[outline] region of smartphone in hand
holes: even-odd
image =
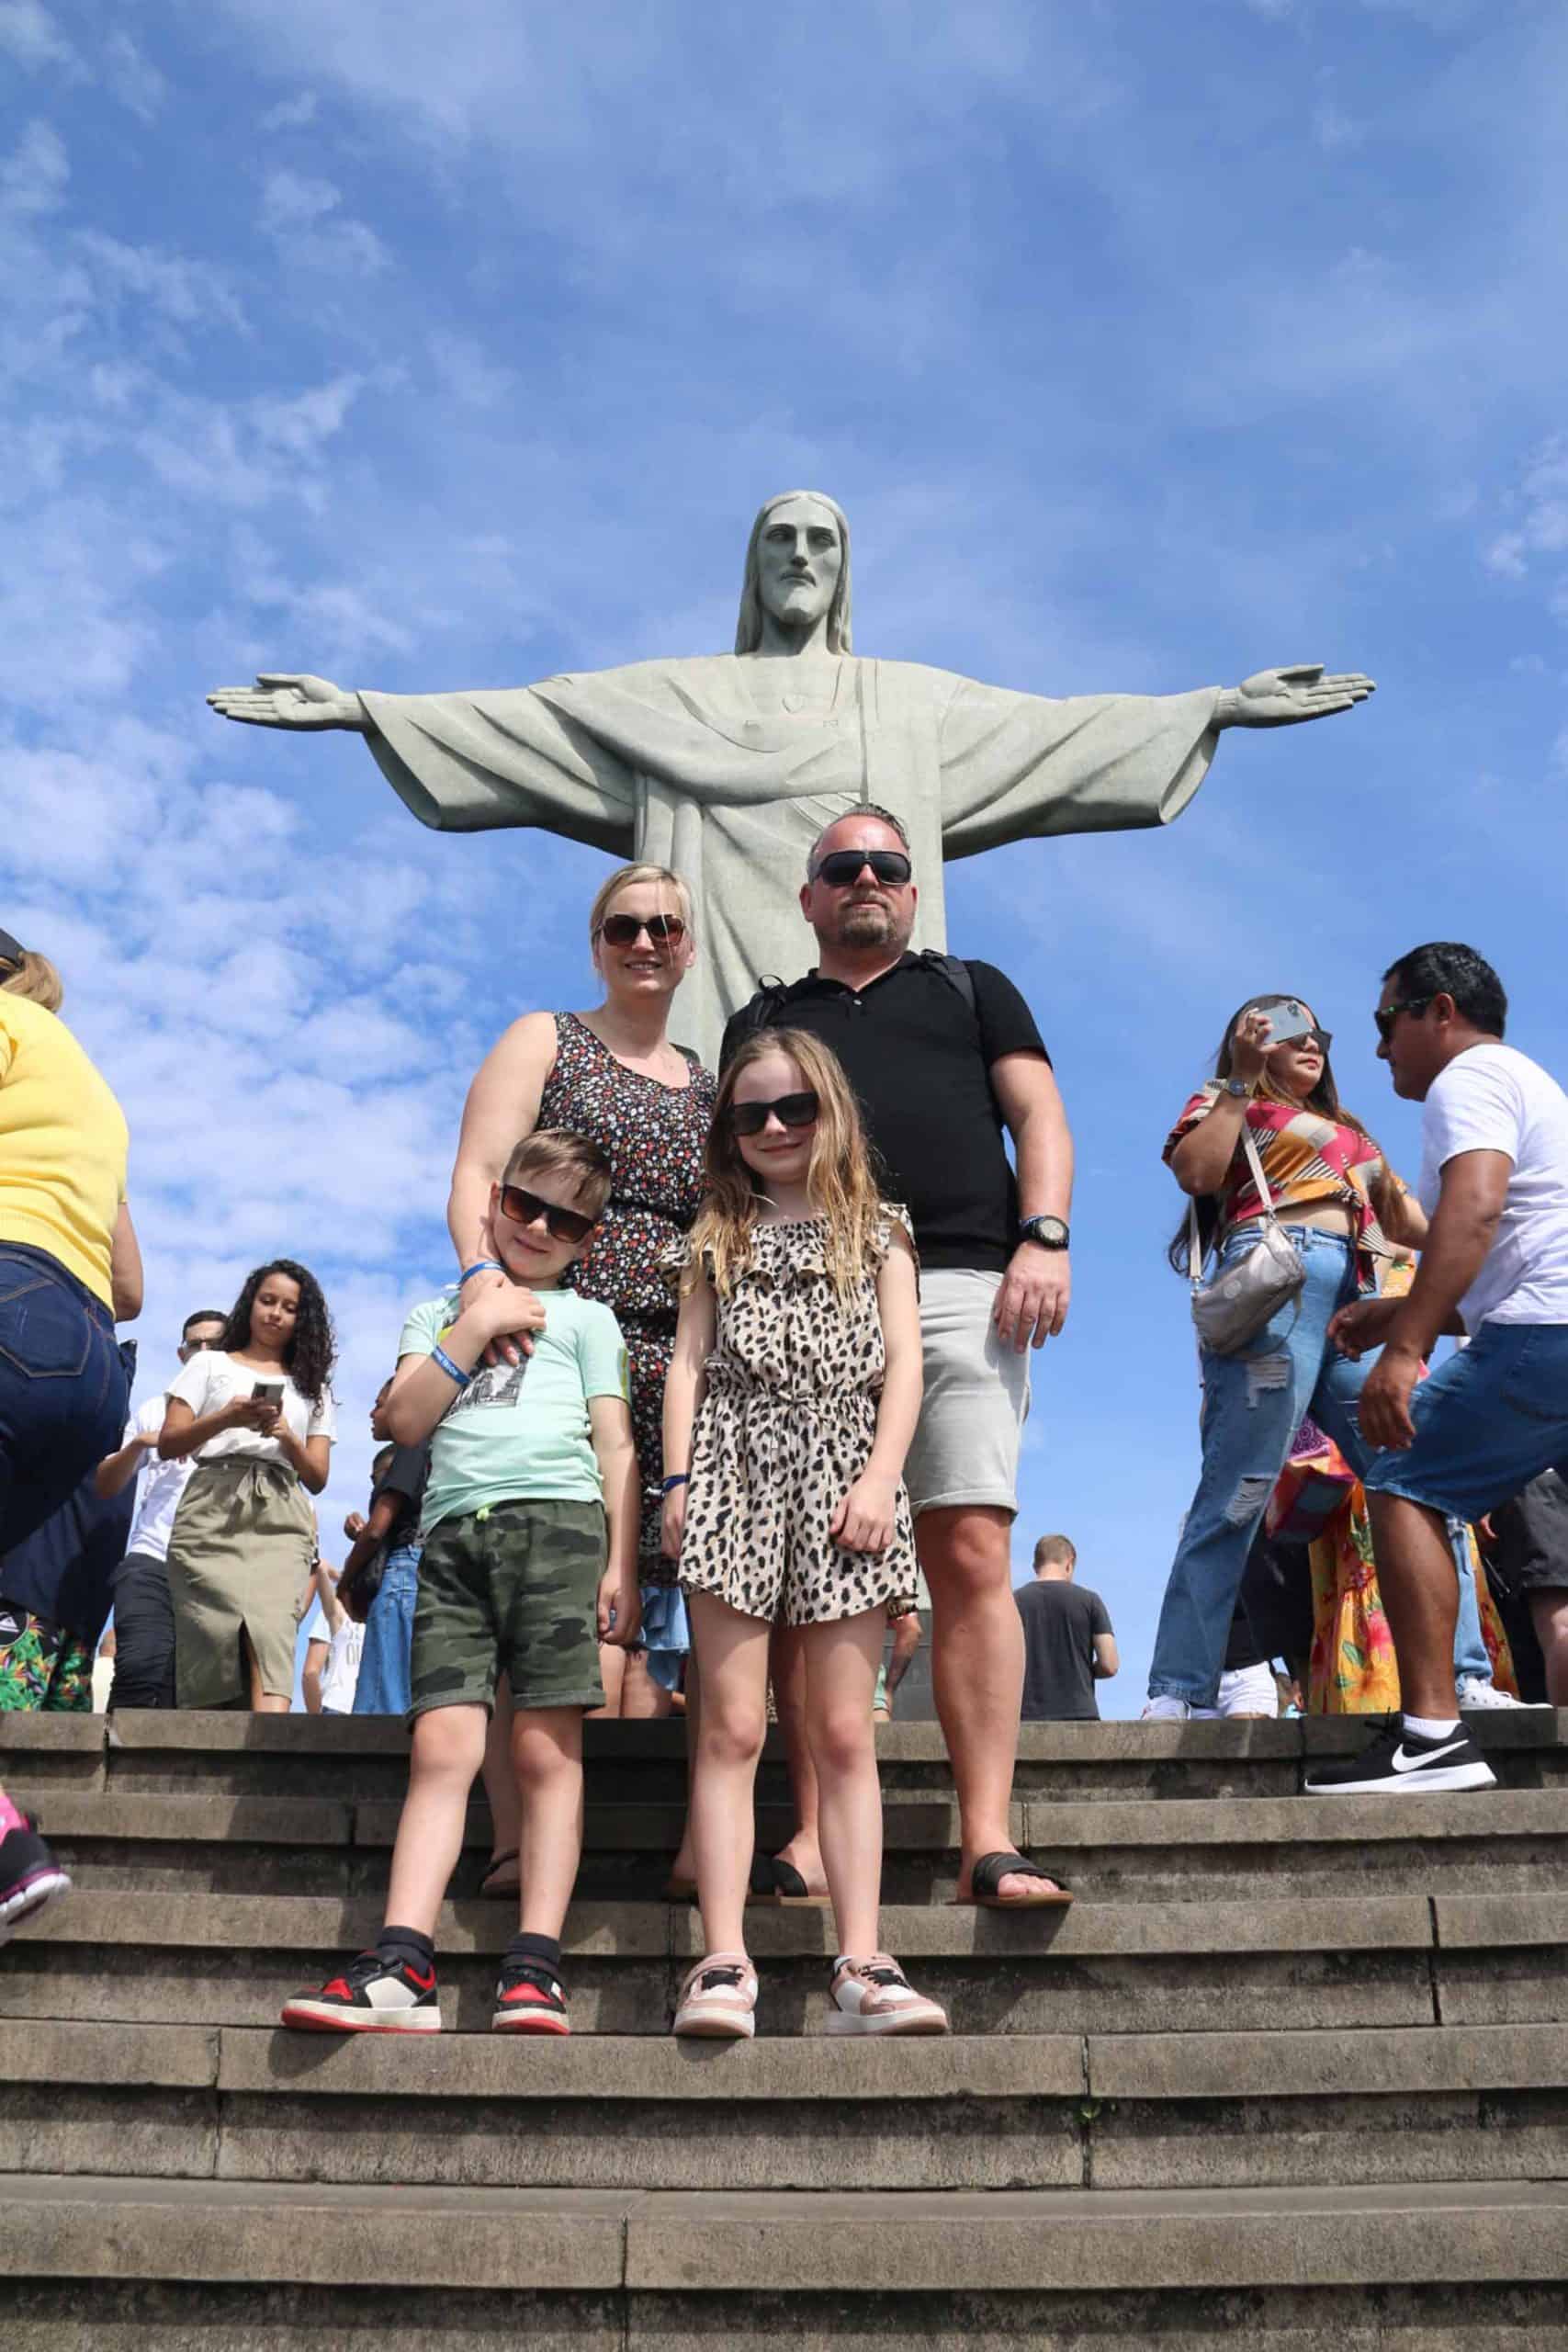
[[[277,1407],[281,1407],[284,1383],[280,1380],[258,1380],[253,1385],[252,1400]]]

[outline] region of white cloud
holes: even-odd
[[[72,67],[77,63],[76,53],[51,12],[37,0],[0,0],[0,49],[30,72],[50,64]]]
[[[15,149],[0,168],[0,209],[24,218],[42,216],[60,208],[71,174],[65,144],[51,124],[36,119],[25,127]]]
[[[430,356],[436,374],[446,390],[463,405],[479,411],[498,407],[512,393],[517,381],[514,370],[494,364],[476,337],[447,334],[430,342]]]
[[[122,28],[113,32],[105,45],[102,59],[103,78],[111,94],[145,123],[154,120],[168,96],[169,85],[162,73],[144,58],[133,40]]]
[[[152,247],[129,244],[93,229],[79,232],[74,245],[92,271],[101,296],[111,301],[125,296],[139,300],[171,322],[181,325],[219,324],[240,328],[246,326],[245,312],[230,274],[215,266]]]
[[[260,226],[287,260],[317,268],[362,276],[374,275],[388,266],[391,257],[381,239],[367,223],[341,213],[342,192],[333,182],[279,169],[269,175],[264,187]]]
[[[315,120],[319,110],[319,98],[313,91],[305,90],[291,99],[281,101],[265,112],[260,119],[263,130],[273,131],[305,128]]]

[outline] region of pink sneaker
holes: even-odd
[[[701,1959],[684,1978],[672,2029],[674,2035],[692,2038],[748,2039],[754,2037],[754,2014],[759,1982],[750,1959],[744,1953],[716,1953]]]
[[[936,2001],[918,1994],[909,1984],[897,1962],[888,1954],[877,1953],[865,1960],[843,1959],[833,1974],[829,1988],[833,2007],[825,2028],[829,2035],[938,2035],[950,2031],[948,2015]]]
[[[29,1816],[22,1816],[21,1823],[0,1837],[0,1943],[5,1941],[15,1926],[38,1913],[50,1899],[69,1889],[72,1882],[37,1830],[37,1823]]]

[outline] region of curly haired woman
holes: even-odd
[[[169,1545],[168,1572],[176,1627],[176,1699],[182,1708],[247,1705],[257,1713],[287,1713],[292,1701],[295,1654],[295,1599],[315,1556],[316,1522],[308,1496],[324,1490],[336,1424],[329,1381],[335,1350],[332,1324],[321,1287],[304,1265],[281,1258],[254,1270],[245,1283],[217,1347],[194,1356],[172,1384],[158,1448],[163,1458],[197,1457],[180,1501]]]

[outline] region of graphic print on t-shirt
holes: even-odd
[[[482,1366],[476,1371],[468,1385],[458,1394],[449,1409],[448,1419],[475,1408],[514,1406],[517,1402],[529,1361],[528,1357],[521,1357],[515,1364],[500,1363]]]

